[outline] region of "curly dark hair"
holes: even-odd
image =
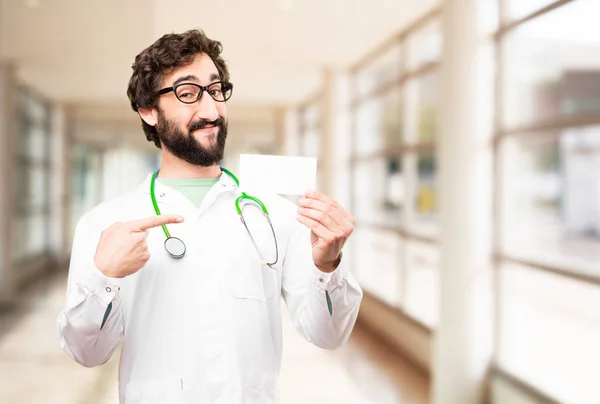
[[[137,112],[139,108],[153,108],[158,109],[158,98],[152,95],[158,91],[165,75],[180,67],[192,62],[197,54],[204,53],[208,55],[215,64],[223,81],[229,81],[229,73],[226,63],[220,55],[222,51],[222,46],[220,42],[210,39],[200,30],[190,30],[180,34],[166,34],[136,56],[135,61],[132,66],[133,72],[128,85],[127,94],[133,110]],[[153,141],[159,149],[161,146],[157,130],[142,119],[142,126],[148,141]]]

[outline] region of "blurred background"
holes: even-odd
[[[0,266],[0,403],[116,404],[118,354],[102,367],[86,369],[71,361],[59,348],[55,322],[64,302],[68,262],[75,223],[90,208],[140,183],[159,163],[158,150],[144,138],[139,118],[128,105],[126,89],[135,55],[164,34],[198,27],[222,43],[235,91],[228,105],[230,125],[224,166],[236,171],[240,152],[318,157],[318,187],[352,211],[357,223],[345,256],[366,294],[351,342],[336,352],[321,351],[300,338],[287,319],[284,323],[284,355],[280,386],[282,403],[414,403],[459,404],[600,403],[600,168],[600,2],[596,0],[352,0],[172,1],[160,0],[0,0]]]

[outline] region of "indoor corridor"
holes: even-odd
[[[231,205],[231,223],[214,215],[204,194],[219,174],[218,166],[230,170],[242,180],[232,189],[241,196],[249,182],[264,182],[277,194],[297,202],[307,188],[292,175],[268,178],[285,170],[270,162],[260,176],[241,168],[244,155],[311,163],[298,170],[322,193],[349,213],[342,221],[344,245],[326,242],[343,261],[339,283],[322,281],[333,292],[352,275],[363,293],[336,294],[346,306],[359,307],[357,324],[347,344],[334,351],[321,350],[303,339],[290,323],[287,307],[283,312],[283,362],[278,382],[281,404],[600,404],[600,5],[600,0],[103,0],[0,0],[0,351],[0,404],[117,404],[118,354],[102,367],[84,368],[61,351],[56,322],[65,304],[66,276],[76,242],[99,245],[92,238],[115,222],[134,219],[124,212],[156,214],[151,195],[130,206],[119,199],[114,210],[125,217],[114,218],[95,208],[130,191],[172,162],[183,163],[170,179],[191,180],[192,199],[200,198],[196,214],[214,219],[213,226],[201,226],[189,243],[206,241],[217,257],[213,272],[221,274],[222,256],[236,262],[235,231],[245,232]],[[196,335],[251,345],[253,366],[271,360],[250,341],[275,342],[258,320],[277,312],[274,287],[268,299],[257,272],[242,272],[234,281],[255,288],[261,301],[273,304],[272,311],[235,318],[236,331],[220,336],[173,326],[145,331],[144,316],[128,316],[125,336],[144,337],[125,349],[152,349],[155,367],[144,366],[145,350],[129,367],[147,374],[126,381],[142,397],[165,382],[179,395],[183,377],[152,376],[151,371],[209,365],[187,353],[199,347],[212,356],[219,349],[198,342]],[[171,295],[166,286],[178,276],[164,270],[166,282],[145,291],[154,308],[129,288],[124,295],[151,316],[186,321],[187,310],[175,310],[153,293],[189,301],[207,297],[195,288],[213,285],[187,279]],[[309,262],[307,254],[289,254],[288,244],[268,250],[281,260],[281,279],[295,279],[296,262],[323,263],[318,241]],[[249,389],[272,382],[277,362],[269,361],[269,369],[239,366],[237,387]],[[287,241],[293,218],[271,211],[274,227],[258,234]],[[212,71],[188,62],[183,37],[213,44],[191,53]],[[306,329],[326,323],[326,338],[350,328],[330,311],[333,322],[303,324]],[[95,261],[87,253],[90,275],[115,275],[116,263],[94,273]],[[82,217],[93,211],[108,222],[78,227]],[[93,308],[75,303],[85,314],[70,318],[100,320]],[[116,296],[112,276],[105,276],[98,290]],[[202,266],[212,266],[203,251],[187,244]],[[73,338],[85,351],[86,360],[102,351]],[[187,154],[205,155],[211,140],[211,161],[205,164]],[[165,329],[189,338],[170,335],[147,348]],[[181,268],[198,262],[180,260],[165,265]],[[101,307],[109,325],[114,312]],[[114,336],[101,325],[101,339]],[[171,38],[182,46],[162,47]],[[197,66],[197,74],[177,74]],[[256,330],[257,340],[251,340],[246,330]],[[129,272],[122,281],[138,282]],[[289,183],[304,189],[287,192]],[[238,353],[233,345],[220,352]],[[162,266],[160,255],[149,263]],[[147,48],[159,50],[142,58]],[[140,404],[133,398],[119,404]]]

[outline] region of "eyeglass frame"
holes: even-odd
[[[217,81],[204,86],[200,85],[196,83],[186,82],[179,83],[175,85],[170,87],[166,87],[160,90],[153,94],[153,96],[157,97],[161,95],[166,94],[173,91],[177,99],[181,102],[185,104],[193,104],[199,101],[202,97],[205,91],[207,92],[215,102],[225,102],[230,99],[233,91],[233,83],[226,81]],[[177,94],[177,88],[184,85],[192,85],[197,87],[200,89],[197,99],[191,102],[182,101]],[[212,86],[219,83],[222,85],[229,85],[230,91],[229,97],[223,100],[218,100],[213,97],[208,90]]]

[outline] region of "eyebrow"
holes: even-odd
[[[180,83],[188,81],[195,82],[199,82],[198,78],[195,75],[191,74],[189,75],[183,76],[178,78],[178,79],[173,82],[173,86],[175,86]],[[220,75],[215,73],[214,73],[210,75],[210,80],[212,84],[212,82],[221,80]]]

